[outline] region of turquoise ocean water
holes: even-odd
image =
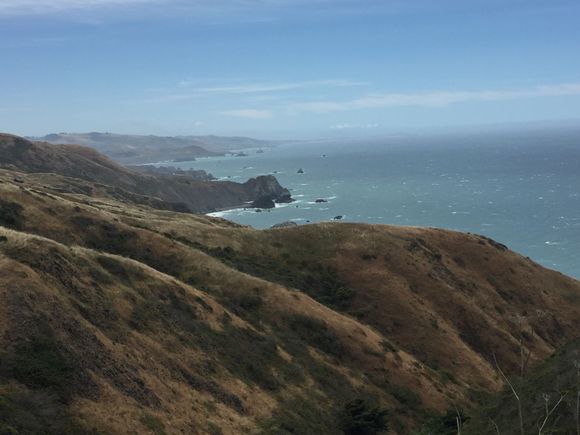
[[[427,137],[402,137],[377,140],[348,140],[289,144],[258,153],[246,150],[247,157],[219,157],[175,164],[183,168],[205,169],[219,178],[240,182],[260,174],[274,174],[283,185],[291,190],[295,203],[281,205],[273,210],[259,213],[251,209],[237,209],[215,214],[233,221],[259,228],[290,220],[303,224],[328,220],[339,215],[349,222],[439,227],[482,234],[493,238],[546,266],[580,278],[580,135],[575,131],[534,133],[505,133]],[[315,199],[326,199],[328,203],[315,203]],[[296,173],[302,167],[304,174]]]

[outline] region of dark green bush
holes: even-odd
[[[148,413],[145,413],[140,417],[140,421],[148,430],[156,435],[165,435],[165,427],[163,423],[159,418]]]
[[[23,227],[24,219],[22,214],[23,208],[20,204],[13,202],[2,200],[0,200],[0,225],[13,229],[17,230],[21,230]]]
[[[449,410],[446,414],[433,416],[426,422],[419,433],[419,434],[424,435],[434,434],[441,435],[453,435],[457,434],[457,424],[458,412],[462,422],[465,423],[468,419],[462,410]]]
[[[421,406],[421,401],[418,395],[411,390],[407,388],[399,386],[394,386],[389,389],[389,391],[397,401],[407,409],[419,409]]]
[[[17,435],[32,434],[55,435],[92,435],[109,433],[109,431],[85,427],[70,415],[66,406],[58,396],[51,392],[40,390],[29,390],[11,386],[7,388],[3,385],[3,391],[0,395],[0,435]]]
[[[17,344],[13,351],[2,357],[2,371],[7,377],[12,378],[33,389],[52,389],[62,395],[66,393],[72,377],[75,373],[74,367],[62,353],[59,349],[58,345],[51,337],[39,335],[26,342]]]
[[[342,353],[342,346],[339,339],[332,330],[330,330],[324,322],[318,319],[302,315],[293,315],[286,318],[287,323],[290,329],[308,344],[332,356],[339,357]]]
[[[373,435],[385,432],[388,428],[388,411],[372,405],[366,399],[355,399],[345,405],[341,415],[342,428],[346,435]]]

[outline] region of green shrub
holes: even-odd
[[[446,414],[433,416],[424,424],[419,433],[421,435],[428,435],[432,434],[443,435],[453,435],[457,434],[457,422],[458,412],[463,423],[469,419],[465,415],[462,410],[449,410]]]
[[[2,386],[4,391],[0,395],[0,435],[34,434],[53,435],[92,435],[110,433],[107,429],[98,430],[84,426],[69,413],[65,403],[54,393],[41,390],[29,390],[19,387],[12,386],[8,387]]]
[[[221,428],[214,423],[212,422],[208,422],[207,425],[207,430],[210,435],[223,435],[223,432]]]
[[[20,204],[13,202],[2,200],[0,200],[0,225],[13,229],[17,230],[21,230],[23,227],[24,219],[22,214],[23,208]]]
[[[26,342],[17,344],[13,351],[2,357],[2,371],[7,377],[11,377],[32,389],[52,389],[62,395],[66,395],[72,377],[75,373],[75,369],[69,360],[65,357],[52,337],[39,335]]]
[[[345,311],[349,308],[355,292],[342,282],[333,268],[320,263],[314,258],[307,258],[300,254],[296,255],[295,251],[281,253],[284,261],[279,258],[263,256],[248,255],[241,251],[237,251],[230,247],[219,248],[209,248],[198,243],[183,241],[190,246],[200,250],[241,271],[288,287],[292,287],[301,290],[319,302],[334,309]]]
[[[396,400],[407,409],[419,409],[421,406],[421,401],[418,395],[411,390],[405,387],[398,386],[394,386],[389,389],[389,393],[391,393]]]
[[[340,357],[343,350],[341,342],[332,330],[330,330],[324,322],[318,319],[302,315],[294,315],[286,317],[286,320],[290,329],[308,344],[328,354],[336,357]]]
[[[342,428],[347,435],[372,435],[384,432],[388,429],[388,411],[372,405],[366,399],[355,399],[344,406],[341,415]]]
[[[162,421],[157,417],[148,413],[144,413],[139,420],[148,430],[156,435],[165,435],[165,427]]]

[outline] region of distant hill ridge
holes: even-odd
[[[28,173],[52,173],[93,183],[99,183],[139,195],[155,198],[165,203],[165,208],[171,208],[194,212],[205,212],[242,205],[264,197],[283,200],[290,197],[288,190],[282,187],[273,176],[263,176],[252,179],[245,183],[203,181],[168,175],[152,175],[133,172],[93,149],[78,145],[54,145],[43,142],[32,142],[21,137],[0,133],[0,166]]]
[[[30,137],[31,140],[48,142],[54,144],[77,144],[91,147],[122,163],[137,164],[176,160],[193,160],[198,157],[204,157],[220,155],[233,150],[248,148],[264,148],[273,146],[274,142],[265,141],[243,137],[195,136],[182,136],[166,137],[150,135],[129,135],[109,133],[89,132],[91,133],[55,133],[40,137]]]

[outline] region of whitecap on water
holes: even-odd
[[[208,216],[215,217],[223,218],[228,216],[231,215],[239,215],[248,210],[244,208],[235,208],[237,209],[232,209],[219,211],[217,212],[207,213]]]

